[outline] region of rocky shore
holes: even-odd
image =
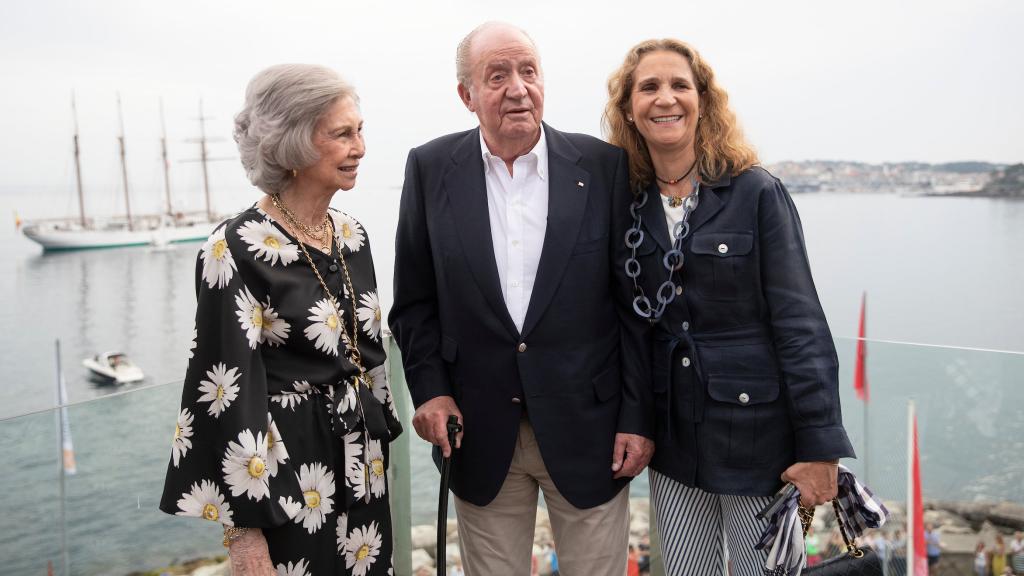
[[[1024,505],[1007,502],[967,502],[925,501],[924,521],[934,526],[939,533],[943,548],[942,560],[932,571],[933,576],[970,574],[976,546],[980,541],[990,547],[1000,533],[1007,540],[1017,531],[1024,531]],[[412,531],[412,564],[413,576],[436,576],[436,532],[434,524],[413,526]],[[208,560],[197,560],[181,566],[134,573],[130,576],[231,576],[227,562],[222,558]],[[880,538],[890,543],[896,551],[906,524],[905,506],[900,502],[885,502],[891,517],[883,529],[862,539],[861,545],[870,545]],[[551,525],[546,509],[540,508],[537,515],[533,551],[538,561],[541,576],[551,574],[549,555],[553,542]],[[648,498],[633,498],[630,502],[630,543],[636,545],[650,541],[650,506]],[[447,564],[450,568],[461,563],[458,545],[457,520],[449,519],[446,533],[446,548]],[[814,529],[821,534],[836,533],[834,517],[830,507],[819,507],[814,523]]]

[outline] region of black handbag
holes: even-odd
[[[845,553],[815,566],[804,569],[802,573],[811,576],[883,576],[883,567],[880,558],[873,549],[862,549],[857,546],[850,530],[844,521],[837,500],[833,498],[832,503],[840,532],[846,546]],[[807,511],[801,507],[800,512],[802,522],[806,519],[804,526],[808,526],[813,515],[813,510]]]

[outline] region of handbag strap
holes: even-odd
[[[844,520],[842,512],[837,498],[833,498],[831,501],[838,525],[840,533],[846,546],[846,553],[853,558],[860,558],[864,556],[864,551],[859,548],[856,544],[850,528]],[[802,526],[804,536],[806,536],[814,517],[815,512],[815,508],[807,508],[798,504],[797,512]]]

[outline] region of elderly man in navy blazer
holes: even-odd
[[[406,377],[416,409],[413,424],[419,435],[436,446],[434,456],[453,454],[445,435],[448,415],[458,416],[465,429],[455,445],[452,478],[464,566],[470,575],[529,574],[538,489],[544,493],[563,573],[618,576],[625,572],[628,530],[628,480],[643,469],[653,452],[652,405],[645,343],[639,342],[627,284],[615,275],[624,260],[621,237],[628,223],[628,163],[622,150],[586,135],[562,133],[543,123],[544,78],[536,46],[522,30],[503,23],[486,23],[473,31],[460,43],[457,54],[458,92],[466,108],[477,115],[480,128],[440,137],[409,152],[397,231],[394,303],[388,322],[402,351]]]

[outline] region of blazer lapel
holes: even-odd
[[[729,185],[731,179],[727,174],[717,181],[706,185],[700,185],[700,194],[697,208],[691,216],[691,234],[709,220],[722,209],[723,203],[719,196],[715,193],[714,189]]]
[[[537,323],[547,308],[559,284],[575,245],[586,209],[589,192],[590,173],[577,165],[582,155],[563,135],[545,124],[544,128],[548,149],[549,194],[547,226],[535,282],[524,323],[523,336],[527,335]]]
[[[492,310],[511,334],[518,339],[519,333],[509,313],[502,294],[493,248],[483,163],[478,129],[469,132],[452,153],[452,166],[444,175],[444,185],[460,242],[471,272]]]
[[[666,254],[671,250],[670,236],[663,204],[659,190],[655,184],[651,184],[647,190],[647,201],[641,209],[641,224],[646,229],[645,233],[651,236]]]

